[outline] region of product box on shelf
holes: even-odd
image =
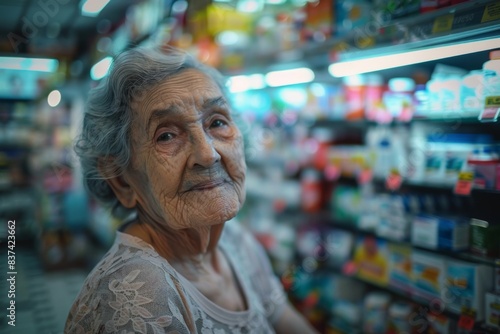
[[[451,334],[456,333],[456,322],[452,319],[442,314],[426,313],[426,319],[427,323],[422,325],[427,328],[427,333],[440,334]]]
[[[391,304],[388,311],[388,316],[387,333],[405,333],[409,334],[416,333],[418,328],[416,325],[414,318],[415,318],[415,305],[411,303],[403,301],[396,301]]]
[[[493,224],[487,221],[473,218],[470,223],[470,250],[474,253],[482,256],[493,257],[499,257],[500,231],[500,224]]]
[[[360,214],[362,201],[360,187],[340,186],[340,185],[335,187],[332,196],[330,200],[334,219],[343,222],[356,224],[358,222]]]
[[[326,253],[326,260],[328,264],[334,267],[339,268],[343,265],[350,259],[355,239],[353,233],[339,229],[330,229],[324,233],[324,245]]]
[[[487,325],[496,328],[500,328],[500,295],[489,292],[485,294],[485,321]]]
[[[500,294],[500,267],[496,266],[494,269],[495,273],[494,280],[495,280],[494,285],[494,291],[498,294]]]
[[[388,315],[388,310],[391,300],[391,296],[387,293],[378,291],[376,292],[372,292],[366,296],[364,301],[363,312],[363,332],[369,334],[384,333],[386,332]]]
[[[446,269],[446,262],[445,258],[433,253],[418,251],[412,251],[412,277],[413,281],[412,292],[415,296],[427,299],[427,300],[440,299],[442,290],[444,286],[444,277]]]
[[[387,243],[385,240],[378,239],[372,236],[362,236],[358,238],[355,248],[353,260],[357,270],[357,274],[361,279],[375,283],[384,286],[386,286],[388,282],[389,265]]]
[[[411,247],[403,245],[393,244],[388,244],[389,260],[389,285],[399,290],[407,292],[411,292],[412,282],[411,276],[412,272],[412,259],[411,257],[412,251]]]
[[[491,290],[493,286],[493,272],[491,267],[457,260],[448,260],[447,263],[444,284],[444,288],[442,291],[441,298],[445,303],[447,308],[455,312],[459,313],[464,307],[476,313],[476,320],[484,320],[484,300],[485,292]]]
[[[419,214],[413,219],[411,238],[413,245],[431,249],[442,249],[456,251],[467,249],[469,244],[469,224],[461,218],[445,217],[423,214]]]

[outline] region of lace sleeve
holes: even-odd
[[[84,333],[172,333],[187,333],[194,332],[194,326],[188,308],[184,292],[176,279],[156,265],[139,257],[118,268],[109,273],[91,274],[88,279],[70,311],[66,325],[65,333],[77,334]]]
[[[262,246],[253,236],[250,232],[243,233],[243,243],[245,246],[247,255],[252,264],[253,273],[251,274],[253,287],[259,296],[264,305],[267,317],[270,323],[274,325],[281,315],[287,302],[287,298],[281,283],[274,273],[271,266],[268,256]]]

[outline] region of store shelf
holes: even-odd
[[[469,1],[465,3],[422,14],[417,14],[407,18],[392,21],[386,25],[380,24],[380,29],[375,33],[357,31],[343,41],[339,41],[333,46],[333,50],[343,50],[339,55],[339,60],[349,60],[383,54],[388,54],[400,51],[407,51],[439,44],[444,44],[473,38],[479,36],[483,37],[488,34],[493,34],[500,29],[498,22],[500,18],[498,11],[500,5],[498,1],[484,0],[482,1]],[[370,38],[372,47],[366,50],[356,47],[359,42],[360,37]],[[346,44],[351,47],[346,50]]]
[[[421,250],[445,256],[451,258],[468,262],[500,267],[500,258],[493,258],[485,257],[470,253],[466,251],[457,252],[438,249],[432,249],[413,245],[410,241],[396,240],[379,235],[375,232],[363,230],[355,226],[355,223],[344,222],[340,222],[330,219],[328,222],[332,227],[351,232],[358,235],[363,235],[372,236],[376,238],[385,240],[390,243],[397,244],[409,247],[413,249]]]
[[[386,126],[406,126],[414,123],[445,124],[450,124],[456,127],[461,124],[494,127],[500,127],[500,122],[484,122],[479,120],[479,111],[474,112],[450,111],[444,111],[441,113],[435,112],[435,116],[416,116],[409,122],[394,121],[390,123],[384,124],[377,123],[377,122],[364,119],[356,120],[332,119],[319,119],[311,123],[310,126],[315,127],[341,127],[364,128],[371,126],[383,125]]]
[[[313,67],[321,68],[329,64],[333,61],[342,61],[393,53],[399,51],[407,51],[427,47],[434,45],[450,43],[470,39],[476,37],[495,36],[500,29],[500,16],[498,12],[500,5],[496,0],[475,0],[426,13],[416,13],[408,17],[392,20],[388,20],[381,15],[377,17],[372,17],[370,22],[362,27],[352,29],[352,33],[339,37],[333,37],[323,42],[307,42],[296,46],[290,50],[272,50],[263,54],[255,50],[243,54],[245,61],[244,70],[230,71],[224,73],[230,75],[243,72],[249,73],[263,70],[264,64],[287,64],[306,61]]]

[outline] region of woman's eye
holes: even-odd
[[[157,138],[157,142],[164,141],[168,141],[173,139],[174,138],[174,134],[167,132],[162,134]]]
[[[219,119],[217,119],[212,122],[210,127],[213,128],[221,127],[227,125],[227,123],[226,122]]]

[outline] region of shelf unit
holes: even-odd
[[[257,73],[278,68],[290,67],[305,63],[317,73],[317,81],[331,83],[339,79],[318,75],[326,72],[326,67],[336,61],[348,61],[404,51],[417,50],[434,46],[497,36],[500,29],[500,2],[487,0],[471,1],[425,14],[386,22],[375,22],[372,30],[357,29],[350,34],[340,38],[332,38],[322,43],[308,43],[293,50],[272,51],[264,55],[245,54],[245,73]],[[402,194],[412,192],[438,194],[455,197],[478,218],[483,216],[497,219],[495,204],[500,203],[500,190],[473,189],[469,196],[454,195],[453,185],[404,180],[400,188],[395,191],[386,189],[385,180],[375,178],[370,182],[377,192]],[[478,118],[480,112],[444,111],[438,115],[427,117],[416,117],[409,123],[398,122],[382,125],[390,128],[420,125],[443,129],[444,131],[455,132],[490,133],[499,141],[499,122],[481,122]],[[336,131],[363,134],[371,127],[379,126],[377,123],[365,120],[350,121],[339,119],[300,119],[301,125],[306,126],[311,133],[314,128],[327,128]],[[466,252],[457,252],[435,250],[414,246],[408,241],[387,240],[388,242],[398,244],[468,262],[484,264],[496,268],[500,267],[500,259],[482,257]],[[344,275],[367,284],[374,289],[381,289],[402,298],[428,308],[430,301],[396,289],[370,282],[344,272],[340,269],[320,265],[318,270],[327,273]],[[361,230],[351,224],[343,224],[331,218],[331,212],[311,216],[300,212],[300,203],[295,216],[304,215],[303,221],[312,224],[318,223],[350,232],[356,235],[367,235],[379,238],[375,233]],[[462,56],[440,60],[440,62],[456,66],[466,58],[468,70],[479,69],[487,57],[484,51],[480,57]],[[410,65],[396,70],[385,70],[380,72],[385,79],[397,76],[405,76],[416,67]],[[356,177],[342,177],[338,182],[358,186]],[[445,309],[443,313],[457,321],[461,315],[455,312]],[[269,162],[252,161],[249,166],[255,168],[261,168]],[[481,324],[477,324],[476,328],[483,332],[491,332]],[[285,164],[275,156],[272,159],[274,165]],[[433,61],[422,65],[426,70],[437,63]],[[258,188],[255,192],[257,198],[262,191]],[[272,198],[265,196],[264,201],[272,202]],[[363,48],[360,42],[370,47]],[[298,182],[297,175],[291,177]]]
[[[439,44],[443,44],[465,40],[477,37],[495,36],[500,29],[498,10],[500,6],[496,0],[475,0],[421,14],[398,19],[391,19],[389,15],[382,15],[373,17],[370,23],[363,28],[356,28],[350,33],[344,36],[330,38],[323,42],[307,42],[288,50],[273,50],[263,53],[246,50],[243,54],[245,61],[243,70],[224,72],[231,75],[242,72],[249,73],[262,71],[266,64],[272,64],[280,67],[299,62],[306,62],[316,69],[320,70],[334,61],[341,61],[350,60],[395,52],[412,50]]]

